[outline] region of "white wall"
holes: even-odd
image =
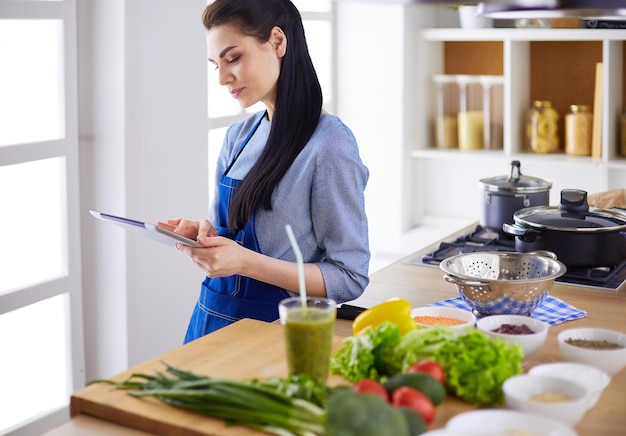
[[[404,23],[403,18],[404,6],[397,4],[387,5],[379,3],[339,2],[337,6],[337,106],[337,113],[353,131],[359,144],[362,159],[371,172],[366,192],[366,207],[370,230],[370,245],[375,261],[390,251],[395,251],[395,238],[401,232],[403,212],[402,192],[404,148],[404,125],[403,112],[404,70],[402,63],[404,52]]]
[[[398,2],[337,2],[338,33],[337,38],[337,113],[356,134],[363,160],[370,170],[370,178],[366,192],[366,206],[370,230],[369,234],[372,257],[370,268],[372,272],[445,236],[458,227],[459,221],[431,223],[408,233],[417,224],[412,220],[415,198],[411,197],[413,191],[410,187],[419,171],[409,153],[414,146],[414,140],[421,133],[413,131],[419,128],[420,106],[415,100],[414,95],[426,95],[426,90],[415,90],[419,83],[418,70],[413,68],[416,62],[408,62],[415,57],[424,63],[430,60],[419,51],[414,35],[417,29],[456,19],[456,15],[432,6],[408,6]]]
[[[181,344],[203,275],[182,255],[175,250],[100,222],[87,215],[91,208],[151,221],[181,216],[197,218],[206,216],[208,207],[206,125],[206,50],[200,16],[206,2],[202,0],[137,0],[130,2],[119,0],[94,0],[79,3],[80,128],[82,233],[87,380],[109,376]]]

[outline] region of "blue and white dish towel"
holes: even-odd
[[[577,308],[552,295],[548,295],[541,305],[531,312],[530,317],[547,323],[550,325],[556,325],[568,321],[583,318],[587,316],[586,311]],[[470,311],[472,310],[466,303],[461,296],[429,304],[429,306],[455,307]]]

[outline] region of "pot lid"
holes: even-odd
[[[511,161],[511,174],[508,176],[498,176],[491,178],[487,178],[479,180],[479,185],[488,192],[514,193],[529,193],[546,192],[552,187],[552,183],[546,180],[534,177],[525,176],[521,174],[520,167],[521,165],[519,161]]]
[[[516,223],[535,228],[550,230],[585,232],[615,231],[626,227],[626,212],[616,209],[589,208],[586,200],[587,192],[578,190],[562,190],[561,195],[561,202],[559,206],[540,206],[521,209],[515,212],[513,218]]]

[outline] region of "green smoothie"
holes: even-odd
[[[306,374],[319,380],[326,381],[328,376],[332,342],[336,313],[334,309],[310,307],[306,308],[298,308],[290,307],[284,325],[286,349],[289,369],[289,374]]]

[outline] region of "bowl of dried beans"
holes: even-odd
[[[522,348],[524,352],[524,361],[539,351],[545,343],[549,327],[547,323],[541,321],[527,316],[517,315],[493,315],[482,318],[477,321],[476,327],[488,336],[505,341],[512,345],[519,344]]]

